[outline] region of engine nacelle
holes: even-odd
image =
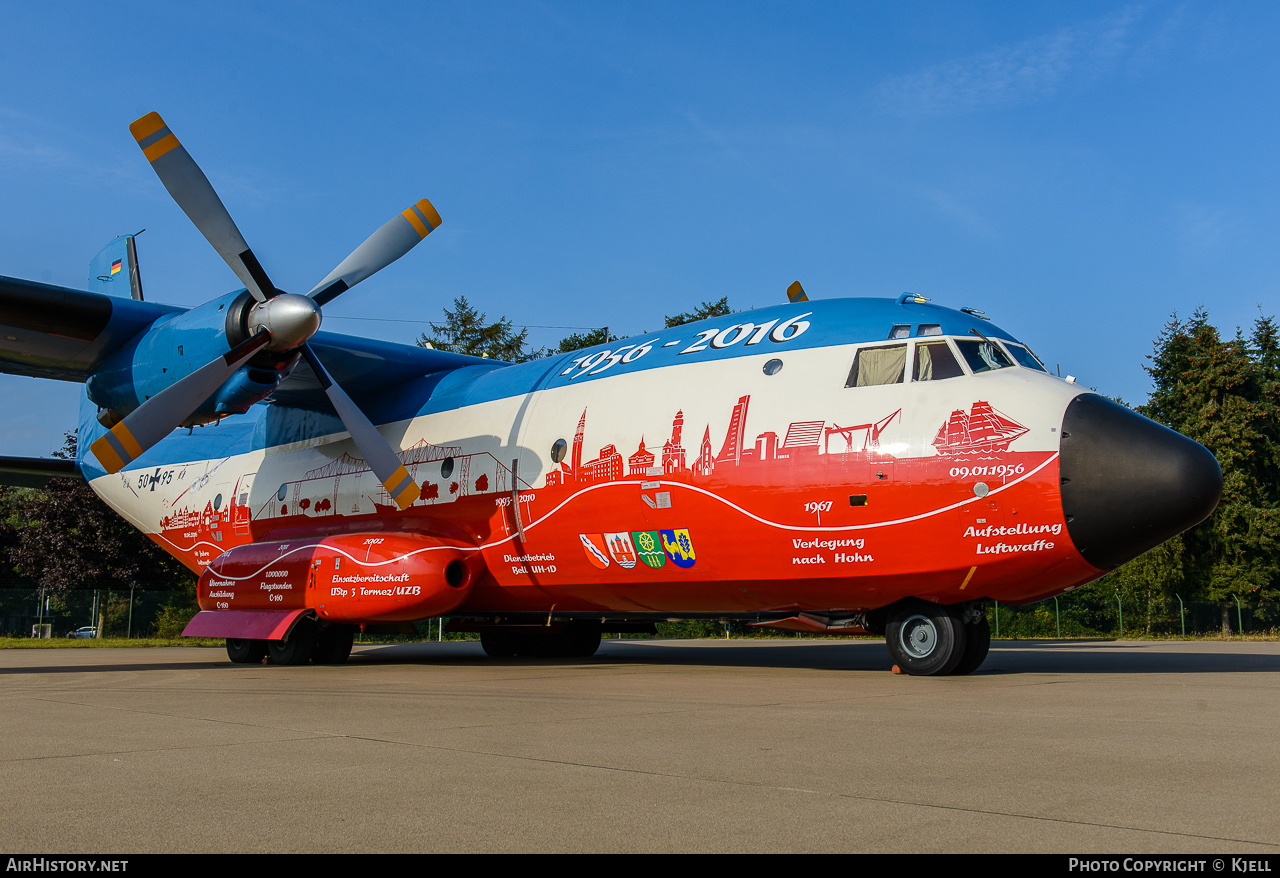
[[[247,293],[227,294],[188,311],[162,317],[109,358],[87,379],[88,398],[111,415],[99,419],[115,423],[146,400],[224,354],[249,336],[245,325],[253,302]],[[209,423],[226,414],[241,414],[272,393],[289,374],[299,358],[298,353],[261,351],[194,412],[184,425]]]
[[[342,623],[410,621],[444,615],[461,604],[484,571],[483,560],[476,546],[444,538],[408,533],[361,533],[285,541],[251,543],[230,549],[211,563],[201,574],[197,598],[202,611],[313,609],[321,619]]]

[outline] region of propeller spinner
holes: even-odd
[[[259,350],[286,351],[301,350],[357,447],[400,509],[405,509],[421,495],[390,444],[331,377],[307,342],[321,326],[321,306],[406,254],[441,223],[439,214],[427,199],[420,200],[380,227],[305,296],[278,291],[253,253],[202,170],[157,113],[152,112],[134,122],[129,128],[168,192],[256,299],[248,315],[249,339],[149,399],[91,445],[91,451],[110,473],[117,472],[189,418],[196,409]]]

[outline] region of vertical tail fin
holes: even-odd
[[[139,234],[119,236],[111,241],[91,260],[88,281],[88,291],[124,297],[127,293],[134,300],[144,300],[134,237]]]

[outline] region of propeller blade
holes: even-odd
[[[309,345],[303,345],[302,352],[354,442],[387,492],[401,510],[408,508],[419,498],[421,491],[385,438],[329,375]]]
[[[251,357],[271,340],[270,332],[260,331],[222,356],[148,399],[109,431],[91,444],[90,450],[108,472],[115,474],[179,426]]]
[[[250,248],[204,173],[157,113],[152,112],[133,122],[130,130],[159,178],[175,201],[258,301],[264,302],[275,294],[275,288]]]
[[[809,300],[800,282],[796,280],[786,290],[789,303],[805,302]]]
[[[308,293],[318,304],[323,305],[337,296],[403,256],[442,223],[441,219],[434,207],[427,199],[422,199],[386,223],[370,236]]]

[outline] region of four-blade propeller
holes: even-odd
[[[158,114],[153,112],[134,122],[129,128],[168,192],[256,299],[248,315],[249,339],[149,399],[91,445],[92,452],[108,471],[114,474],[186,421],[218,388],[259,351],[302,352],[354,442],[396,504],[404,510],[420,496],[420,489],[404,468],[390,444],[331,377],[307,342],[321,326],[321,306],[406,254],[442,222],[431,202],[422,199],[381,226],[305,296],[278,291],[246,242],[204,173]]]

